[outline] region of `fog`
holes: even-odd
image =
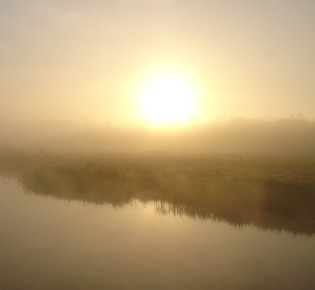
[[[80,153],[134,153],[161,152],[203,154],[315,154],[315,122],[300,119],[254,120],[240,118],[227,121],[218,121],[203,125],[180,128],[117,127],[113,125],[83,126],[73,123],[28,123],[0,122],[0,151],[37,151],[63,153],[75,152]]]

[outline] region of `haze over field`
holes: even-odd
[[[232,154],[253,155],[286,154],[311,155],[315,154],[315,123],[300,119],[286,119],[271,121],[236,119],[231,121],[219,122],[213,122],[206,125],[183,128],[157,128],[153,129],[145,127],[120,127],[109,125],[84,127],[69,123],[12,124],[4,123],[0,125],[0,149],[4,151],[15,151],[33,152],[40,151],[50,153],[68,153],[72,152],[81,153],[104,153],[108,152],[123,153],[164,153],[193,154],[197,155],[212,154]]]

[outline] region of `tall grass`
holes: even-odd
[[[35,155],[0,155],[0,172],[16,177],[27,191],[43,195],[48,195],[69,200],[80,200],[97,204],[108,203],[114,206],[121,206],[129,203],[135,199],[145,202],[154,201],[159,212],[165,214],[169,213],[190,216],[194,218],[205,219],[210,218],[224,221],[236,226],[253,225],[263,229],[282,230],[297,234],[315,234],[315,163],[313,158],[305,157],[256,157],[234,156],[206,156],[202,157],[161,155],[133,155],[117,156],[67,155],[51,156],[43,154]]]

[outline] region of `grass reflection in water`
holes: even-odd
[[[42,195],[47,195],[69,200],[80,200],[97,204],[108,203],[114,206],[120,206],[130,203],[135,199],[145,202],[154,201],[158,212],[165,214],[183,214],[196,218],[205,219],[209,218],[224,221],[236,226],[253,225],[259,228],[311,235],[315,234],[315,164],[312,159],[292,157],[272,157],[267,158],[257,157],[246,158],[238,156],[226,157],[200,157],[140,156],[111,157],[101,156],[62,156],[54,157],[46,155],[1,155],[1,172],[17,177],[27,191]]]

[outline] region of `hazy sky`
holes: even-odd
[[[301,113],[308,118],[315,119],[315,0],[125,0],[92,0],[88,1],[78,0],[0,0],[0,119],[85,121],[110,122],[122,124],[136,122],[138,118],[137,92],[149,76],[167,66],[188,78],[198,93],[198,120],[204,121],[220,116],[262,117],[269,114],[278,117]]]

